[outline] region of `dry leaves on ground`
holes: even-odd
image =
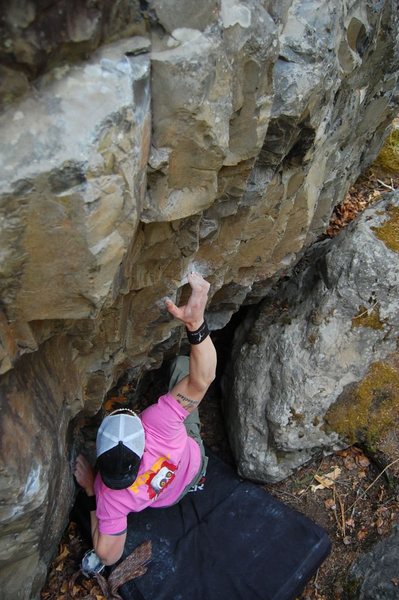
[[[399,518],[399,498],[380,474],[379,470],[367,457],[360,448],[352,447],[322,459],[318,465],[310,464],[282,483],[274,486],[268,486],[268,491],[310,517],[326,529],[332,542],[332,552],[320,568],[317,577],[310,582],[301,597],[302,600],[336,600],[341,599],[348,569],[355,559],[369,547],[370,543],[391,532],[393,523]]]
[[[327,236],[332,237],[336,235],[353,220],[355,219],[358,214],[381,199],[383,194],[399,188],[399,175],[389,175],[385,174],[377,167],[372,167],[360,176],[355,185],[350,189],[342,203],[335,207],[330,223],[326,231]]]

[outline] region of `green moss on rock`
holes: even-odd
[[[380,437],[395,423],[399,409],[399,371],[391,366],[383,362],[377,362],[372,365],[364,378],[354,389],[350,394],[343,395],[329,410],[325,416],[325,420],[329,427],[345,438],[351,443],[360,442],[365,443],[371,449],[375,449]]]
[[[384,224],[378,227],[372,227],[376,237],[383,241],[388,248],[396,252],[399,252],[399,207],[392,206],[388,208],[388,212],[390,217]]]

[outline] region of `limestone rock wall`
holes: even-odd
[[[241,305],[259,300],[272,279],[291,266],[324,229],[333,208],[362,169],[375,157],[397,106],[398,50],[398,18],[395,1],[256,0],[183,0],[73,0],[13,0],[2,8],[0,27],[0,216],[0,323],[1,453],[0,514],[3,555],[0,577],[8,598],[36,597],[72,498],[68,457],[67,424],[81,409],[93,414],[116,379],[128,368],[136,379],[178,349],[181,331],[164,313],[159,301],[166,294],[178,300],[185,293],[184,276],[193,263],[213,284],[208,318],[212,328],[221,328]],[[53,519],[49,536],[43,530],[50,510]]]

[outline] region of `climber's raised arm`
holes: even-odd
[[[204,318],[204,313],[207,301],[210,285],[199,273],[191,272],[188,276],[188,281],[192,289],[190,298],[185,306],[178,307],[170,300],[166,300],[166,306],[169,312],[177,319],[183,322],[186,327],[189,341],[191,345],[189,375],[183,379],[171,389],[171,393],[185,409],[191,412],[198,406],[215,377],[216,365],[217,361],[215,348],[209,334]]]

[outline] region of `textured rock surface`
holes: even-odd
[[[145,16],[140,10],[140,0],[14,0],[2,3],[0,22],[0,106],[6,106],[31,89],[29,84],[39,76],[55,67],[72,63],[84,59],[101,45],[125,37],[142,34],[146,31]]]
[[[185,293],[184,276],[193,262],[213,284],[208,318],[213,328],[222,327],[242,304],[258,301],[274,276],[296,262],[303,249],[319,235],[349,185],[377,153],[397,105],[398,49],[398,18],[395,0],[332,2],[325,0],[301,1],[175,0],[89,0],[13,0],[3,10],[0,25],[1,172],[0,311],[1,428],[6,446],[1,450],[1,507],[17,504],[19,510],[2,512],[1,529],[12,547],[0,569],[0,581],[7,580],[7,598],[36,596],[42,582],[45,565],[65,518],[70,497],[67,457],[66,423],[81,410],[96,412],[106,392],[127,368],[135,380],[178,349],[181,332],[160,308],[159,299],[168,294],[178,299]],[[25,444],[18,446],[13,421],[23,428]],[[43,525],[51,508],[54,520],[48,538]],[[44,450],[39,449],[36,423],[43,425]],[[28,485],[31,495],[26,507],[23,500]],[[51,415],[51,423],[40,418],[41,411]],[[7,459],[15,450],[19,463]]]
[[[55,542],[62,531],[71,501],[73,488],[67,453],[67,427],[72,417],[85,406],[90,412],[90,398],[95,398],[96,407],[113,380],[112,352],[117,356],[126,335],[126,320],[122,326],[123,297],[105,321],[99,317],[106,304],[114,304],[112,289],[123,259],[131,249],[139,223],[140,206],[145,192],[145,177],[150,135],[150,72],[148,55],[128,57],[125,52],[148,46],[147,40],[137,38],[106,47],[85,64],[53,72],[32,95],[21,102],[15,112],[1,115],[2,190],[1,273],[2,302],[0,359],[2,404],[1,429],[1,478],[2,566],[0,577],[7,598],[29,597],[40,589]]]
[[[0,491],[0,517],[1,521],[0,570],[2,598],[26,598],[35,597],[43,584],[48,564],[54,552],[54,542],[59,539],[65,526],[74,485],[71,476],[66,445],[68,427],[71,416],[82,407],[82,393],[80,375],[74,363],[74,350],[70,339],[65,336],[53,338],[41,345],[41,352],[20,358],[20,369],[7,372],[2,381],[2,416],[0,424],[0,449],[2,460],[2,467]]]
[[[399,532],[397,528],[394,534],[376,544],[371,551],[366,554],[356,561],[349,573],[347,597],[351,600],[394,600],[398,598],[397,577],[397,567],[399,559]]]
[[[399,333],[399,239],[398,234],[399,194],[395,193],[365,212],[349,227],[334,239],[313,245],[289,280],[277,286],[237,330],[232,361],[226,379],[225,405],[231,444],[242,475],[261,481],[279,481],[321,449],[330,450],[339,446],[342,440],[337,432],[350,434],[351,430],[345,430],[345,406],[352,406],[353,435],[379,434],[386,424],[373,422],[381,409],[384,414],[390,402],[392,418],[398,413],[399,398],[398,367],[378,364],[396,351]],[[370,413],[364,406],[364,394],[357,395],[353,385],[363,380],[372,364],[375,371],[371,382]],[[380,398],[372,394],[381,372],[385,375],[382,383],[393,390],[392,399],[381,388]],[[335,418],[325,419],[328,409],[346,396],[341,412],[334,412]],[[364,419],[356,425],[355,416]],[[391,233],[397,244],[391,244]]]
[[[146,161],[150,136],[149,55],[131,58],[125,54],[141,46],[148,46],[147,40],[136,38],[109,47],[96,55],[90,63],[56,72],[31,96],[19,104],[17,111],[0,117],[0,125],[3,133],[0,148],[3,158],[0,175],[4,182],[3,191],[2,215],[6,224],[2,246],[6,254],[3,258],[2,300],[9,319],[32,321],[46,319],[80,319],[94,316],[102,306],[109,293],[116,272],[137,230],[144,193]],[[15,243],[18,235],[20,247]]]

